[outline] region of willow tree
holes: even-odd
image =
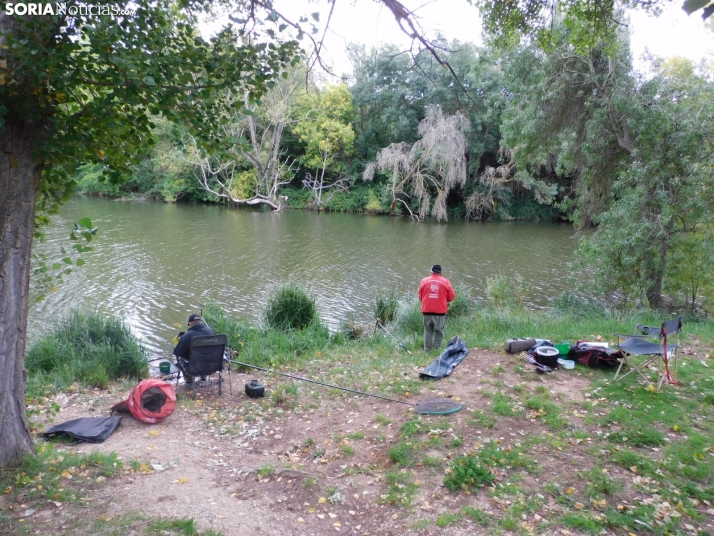
[[[363,180],[372,181],[376,171],[386,174],[389,179],[389,187],[392,198],[390,211],[394,211],[398,202],[414,219],[422,220],[431,215],[439,221],[448,219],[446,201],[451,190],[455,187],[465,184],[467,177],[466,151],[467,145],[466,135],[470,127],[468,119],[460,112],[450,116],[444,116],[439,106],[429,106],[426,116],[419,124],[418,131],[421,138],[412,145],[405,143],[394,143],[378,151],[376,161],[368,164],[363,174]]]
[[[226,88],[239,89],[255,100],[265,93],[275,75],[295,59],[297,44],[294,40],[275,42],[256,30],[263,18],[270,33],[278,34],[269,22],[278,20],[273,11],[259,11],[258,2],[250,1],[233,6],[233,21],[210,38],[203,38],[196,28],[200,17],[207,16],[213,3],[202,0],[135,0],[123,2],[93,1],[94,10],[75,9],[83,3],[63,2],[48,4],[42,15],[21,15],[0,11],[0,319],[0,467],[34,449],[25,412],[25,354],[31,246],[37,217],[41,220],[71,194],[74,182],[68,175],[81,163],[98,163],[106,170],[107,180],[121,180],[153,141],[151,135],[152,117],[158,115],[189,125],[196,137],[206,144],[215,143],[219,135],[212,118],[217,99]]]

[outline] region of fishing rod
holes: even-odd
[[[376,322],[377,327],[378,327],[383,330],[389,335],[397,342],[398,346],[405,350],[409,355],[413,355],[412,354],[402,342],[388,330],[387,329],[385,325],[383,324],[378,320]]]
[[[310,379],[257,366],[244,363],[235,360],[225,359],[230,363],[288,377],[294,379],[308,382],[360,395],[377,398],[401,404],[412,406],[416,413],[423,415],[447,415],[460,410],[464,406],[459,401],[441,398],[442,399],[432,399],[415,403],[407,402],[374,394],[363,392]]]
[[[346,388],[310,379],[261,367],[228,359],[230,363],[255,369],[274,374],[285,376],[294,379],[308,382],[349,392],[361,395],[378,398],[389,401],[412,406],[417,406],[415,404],[394,399],[382,396]]]

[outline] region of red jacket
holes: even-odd
[[[447,303],[455,300],[455,292],[449,280],[443,277],[439,274],[433,274],[421,280],[419,291],[419,298],[422,304],[421,310],[423,314],[445,315],[448,311],[448,307]]]

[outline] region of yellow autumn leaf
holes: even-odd
[[[565,490],[565,494],[569,495],[573,494],[576,490],[574,488],[570,487]]]

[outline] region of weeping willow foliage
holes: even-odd
[[[379,150],[376,161],[367,165],[363,174],[363,181],[373,181],[375,170],[389,175],[392,198],[391,211],[398,202],[416,219],[421,220],[430,215],[440,221],[448,219],[446,201],[450,191],[455,187],[464,185],[467,178],[467,168],[466,159],[467,139],[466,135],[470,129],[469,119],[461,112],[445,116],[439,106],[430,106],[427,110],[427,115],[419,124],[418,131],[421,138],[411,146],[406,143],[395,143]]]

